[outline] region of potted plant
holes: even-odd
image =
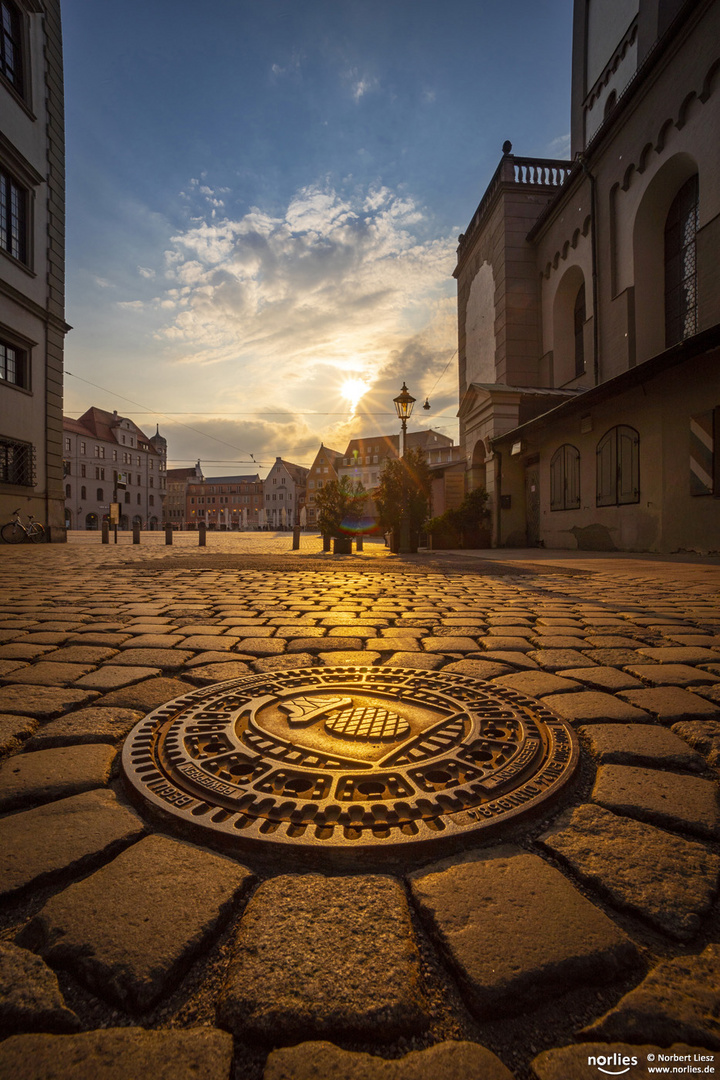
[[[333,554],[352,554],[352,535],[357,529],[367,497],[367,493],[360,483],[353,483],[348,476],[341,479],[329,481],[316,493],[315,504],[318,512],[317,517],[319,527],[322,534],[333,538]]]

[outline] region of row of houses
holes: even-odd
[[[351,440],[343,454],[321,445],[310,468],[277,457],[267,476],[261,481],[259,474],[204,476],[199,460],[192,468],[167,469],[167,442],[158,431],[150,438],[129,418],[91,406],[79,419],[63,418],[63,470],[66,529],[95,530],[106,520],[126,530],[136,525],[151,530],[168,523],[177,529],[195,529],[201,522],[212,529],[282,529],[301,524],[314,529],[317,525],[316,497],[327,482],[345,477],[371,491],[377,485],[385,460],[399,457],[400,449],[398,435],[383,435]],[[407,447],[423,447],[434,474],[433,510],[438,513],[462,499],[464,467],[461,451],[450,438],[431,429],[407,434]],[[369,498],[365,512],[368,524],[375,522],[375,506]]]

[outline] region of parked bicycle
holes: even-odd
[[[20,517],[20,508],[13,512],[13,520],[4,525],[0,531],[3,542],[14,544],[26,542],[39,543],[45,539],[45,527],[39,522],[35,521],[32,515],[28,515],[28,525],[24,524]]]

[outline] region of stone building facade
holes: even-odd
[[[309,470],[307,481],[306,527],[310,529],[317,529],[317,511],[315,503],[317,491],[321,490],[328,482],[339,479],[338,468],[342,460],[342,454],[321,444],[320,448]]]
[[[248,475],[205,477],[194,477],[187,482],[185,489],[185,527],[193,529],[203,520],[209,529],[230,530],[257,529],[260,521],[260,512],[263,506],[263,484],[258,474]]]
[[[0,520],[6,521],[17,507],[47,524],[51,540],[64,540],[62,391],[64,337],[69,328],[64,318],[65,207],[63,69],[59,0],[2,0],[3,47],[0,51]]]
[[[264,512],[260,521],[271,529],[290,528],[299,523],[302,509],[306,506],[307,490],[308,468],[285,461],[278,456],[263,483],[264,497]]]
[[[119,507],[117,526],[125,531],[137,524],[144,529],[158,529],[164,520],[163,504],[166,491],[167,443],[158,431],[150,438],[129,418],[92,407],[78,419],[65,418],[63,425],[63,463],[65,506],[65,524],[68,529],[93,530],[100,528],[104,520],[111,521],[113,503]]]
[[[164,505],[164,523],[172,525],[174,529],[182,530],[186,527],[187,484],[204,479],[199,460],[194,467],[168,469],[166,475],[166,495]]]
[[[568,162],[514,157],[510,143],[458,249],[459,372],[461,437],[471,486],[485,485],[492,499],[494,544],[659,551],[720,549],[720,162],[720,2],[712,0],[575,0],[572,67],[571,158]]]

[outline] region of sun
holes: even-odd
[[[361,378],[347,378],[340,387],[340,394],[350,403],[352,412],[354,411],[358,403],[363,396],[369,389],[369,385]]]

